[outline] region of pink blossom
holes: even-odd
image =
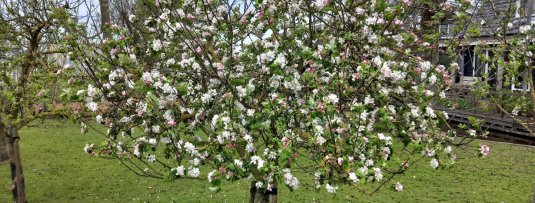
[[[490,147],[486,145],[481,145],[480,149],[480,153],[481,153],[483,157],[488,155],[490,152]]]
[[[326,108],[324,104],[321,102],[319,102],[317,106],[318,111],[323,112],[325,112],[325,108]]]
[[[264,11],[262,8],[258,14],[258,18],[261,19],[263,18],[265,14],[264,15]]]
[[[290,143],[290,139],[286,138],[288,137],[283,137],[281,140],[283,144],[283,145],[286,149],[288,147]]]
[[[421,69],[422,68],[419,67],[415,68],[415,72],[419,74],[420,72],[421,74]]]

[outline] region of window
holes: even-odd
[[[18,82],[19,74],[18,70],[14,70],[12,73],[13,80],[14,82]]]
[[[521,91],[523,90],[524,74],[522,74],[516,77],[517,78],[512,78],[511,85],[511,90],[514,91]],[[527,82],[527,91],[529,91],[531,86],[529,82]],[[533,73],[533,70],[532,71]]]
[[[491,62],[486,64],[486,73],[488,77],[487,80],[486,78],[488,84],[492,86],[495,86],[497,82],[497,78],[496,70],[497,72],[496,62],[495,64],[492,60],[494,59],[494,52],[491,50],[487,50],[487,55],[491,61]]]
[[[449,67],[451,64],[453,60],[451,56],[448,55],[441,50],[439,54],[439,59],[438,64],[442,65],[446,67]]]
[[[451,37],[453,34],[453,25],[451,24],[441,24],[443,25],[439,25],[439,30],[441,34],[441,37]]]
[[[491,59],[491,61],[493,57],[493,53],[492,51],[487,49],[488,50],[481,50],[480,53],[475,56],[475,62],[476,72],[475,76],[478,77],[485,77],[489,72],[490,68],[491,68],[489,63],[486,60],[485,62],[485,58]]]
[[[474,52],[473,47],[470,47],[464,50],[463,51],[463,76],[468,77],[474,77]]]
[[[490,69],[489,65],[486,61],[485,62],[483,57],[488,58],[494,57],[492,51],[488,50],[482,50],[474,51],[474,47],[469,47],[462,51],[463,65],[462,70],[463,76],[468,77],[483,77],[487,74],[489,73],[489,69]]]

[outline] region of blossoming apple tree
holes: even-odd
[[[260,201],[282,184],[293,190],[299,188],[301,182],[294,174],[300,171],[316,181],[316,187],[334,193],[342,183],[361,189],[363,183],[376,181],[386,183],[409,167],[413,160],[425,158],[433,169],[450,164],[456,159],[451,150],[456,134],[444,127],[446,114],[433,110],[433,102],[442,99],[451,82],[447,67],[436,65],[419,56],[435,49],[433,33],[423,34],[415,16],[423,3],[410,1],[358,0],[337,1],[271,0],[240,1],[224,0],[193,0],[175,1],[143,1],[147,8],[139,15],[130,15],[128,27],[111,26],[115,36],[96,48],[90,40],[72,43],[74,56],[84,68],[92,83],[76,94],[83,96],[87,109],[94,114],[96,121],[107,128],[105,144],[98,146],[88,144],[85,149],[88,153],[116,157],[138,174],[152,177],[191,178],[207,179],[217,191],[223,180],[232,181],[246,178],[251,180],[252,201]],[[467,2],[459,1],[455,4],[441,3],[424,3],[435,12],[428,21],[439,21],[441,16],[464,12]],[[400,191],[404,187],[398,182],[394,187]]]

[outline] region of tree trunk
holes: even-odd
[[[111,32],[106,28],[109,26],[111,22],[110,17],[109,1],[107,0],[99,0],[100,11],[101,17],[101,30],[103,33],[104,39],[110,39],[111,37]]]
[[[253,182],[251,183],[250,192],[250,203],[276,203],[277,201],[277,188],[275,187],[270,191],[259,189],[255,186],[255,182]]]
[[[6,136],[5,127],[1,122],[0,124],[0,163],[4,161],[9,160],[8,149],[7,143],[6,140]]]
[[[535,187],[534,185],[533,194],[532,201],[530,202],[535,203]]]
[[[421,28],[421,36],[423,39],[427,36],[435,33],[438,28],[439,24],[438,24],[433,21],[433,16],[437,13],[429,6],[433,3],[438,0],[434,0],[426,4],[425,2],[423,5],[420,24]],[[433,50],[435,51],[421,53],[422,58],[426,60],[431,62],[433,65],[437,62],[433,60],[436,50]],[[430,45],[437,47],[438,45],[438,41]]]
[[[15,202],[20,203],[26,203],[25,192],[24,179],[21,162],[18,142],[20,138],[18,134],[18,129],[12,126],[8,126],[5,131],[6,131],[6,139],[9,149],[10,164],[12,179],[12,191]]]

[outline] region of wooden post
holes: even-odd
[[[20,139],[17,128],[10,125],[8,125],[6,129],[6,140],[8,144],[9,148],[10,165],[12,174],[12,191],[15,202],[20,203],[26,203],[25,192],[24,179],[21,162],[18,142]]]
[[[256,188],[255,183],[256,182],[252,182],[251,184],[250,191],[250,203],[276,203],[277,201],[277,195],[278,191],[277,190],[277,186],[273,187],[271,191],[266,191]]]
[[[529,77],[528,73],[527,69],[523,71],[522,74],[522,92],[525,93],[528,91],[528,75]]]
[[[533,14],[535,10],[535,1],[533,0],[526,0],[526,4],[528,4],[524,6],[526,18],[525,25],[530,25],[533,19],[532,18]]]
[[[460,56],[459,71],[459,83],[461,86],[462,87],[464,79],[464,73],[465,63],[468,63],[465,61],[464,52],[465,51],[462,51]],[[465,49],[464,47],[463,50]]]
[[[504,67],[500,65],[498,65],[496,75],[496,90],[501,90],[503,87],[503,75]],[[501,58],[503,61],[503,56]]]

